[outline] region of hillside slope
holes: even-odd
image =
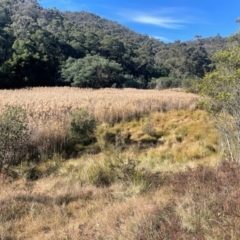
[[[187,78],[202,78],[206,72],[211,71],[212,67],[209,55],[224,45],[223,40],[220,45],[218,41],[199,40],[188,42],[178,42],[167,44],[158,40],[137,33],[117,23],[87,12],[61,12],[56,9],[45,9],[35,0],[24,1],[20,0],[0,0],[0,31],[1,35],[0,44],[0,88],[19,88],[27,86],[41,86],[72,85],[82,87],[129,87],[146,88],[152,86],[150,82],[163,77],[178,79],[178,83]],[[68,72],[73,73],[70,77]]]

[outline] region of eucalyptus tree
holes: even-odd
[[[107,59],[98,55],[87,55],[84,58],[78,59],[69,58],[66,62],[61,69],[61,76],[63,81],[70,84],[71,86],[82,87],[100,88],[101,87],[110,87],[115,84],[116,85],[121,84],[120,80],[122,79],[121,73],[122,71],[122,66],[118,63],[112,60]]]

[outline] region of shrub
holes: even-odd
[[[149,84],[148,87],[152,89],[163,90],[161,89],[176,88],[181,86],[181,84],[182,80],[177,78],[171,77],[162,77],[157,79],[153,78]]]
[[[213,72],[206,74],[198,86],[201,94],[204,98],[200,105],[210,112],[215,120],[216,128],[220,134],[220,139],[224,155],[224,158],[233,161],[240,162],[240,107],[240,86],[239,82],[240,74],[240,35],[238,33],[229,38],[229,46],[225,49],[215,53],[212,58],[216,67]]]
[[[20,163],[23,157],[26,153],[27,145],[29,137],[29,132],[26,112],[23,108],[19,107],[11,106],[7,106],[3,112],[0,116],[0,133],[1,131],[0,140],[0,171],[4,166],[8,167],[12,165]]]
[[[142,130],[144,134],[148,134],[148,135],[152,136],[154,132],[154,128],[153,123],[150,118],[151,117],[147,118],[145,124],[143,126]]]
[[[129,75],[125,75],[121,77],[124,78],[121,80],[125,83],[123,83],[123,88],[140,88],[140,86],[139,82],[136,81],[133,77],[134,76]]]
[[[95,138],[94,133],[96,126],[96,121],[93,115],[90,114],[87,110],[83,109],[80,110],[76,111],[75,111],[71,113],[70,117],[69,132],[69,136],[72,141],[76,143],[86,144],[86,145],[92,142]]]
[[[91,165],[87,171],[88,181],[92,184],[99,187],[100,186],[109,186],[114,182],[116,177],[114,172],[106,162],[104,162],[104,163],[101,167],[101,165],[97,163],[93,165]]]
[[[198,83],[199,85],[200,79],[198,78],[186,78],[188,79],[183,79],[181,86],[182,87],[185,89],[186,89],[187,92],[195,93],[199,93],[199,88]]]

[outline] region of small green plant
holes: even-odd
[[[0,116],[0,133],[1,131],[0,138],[0,171],[4,167],[8,167],[19,163],[23,160],[23,156],[27,153],[27,145],[29,138],[30,133],[29,132],[26,112],[23,108],[19,107],[11,106],[7,106],[3,112]]]
[[[142,129],[142,130],[144,134],[148,134],[148,135],[152,136],[154,132],[154,128],[152,120],[149,118],[151,117],[147,118],[145,123]]]
[[[95,119],[93,115],[90,114],[87,110],[83,109],[77,111],[73,111],[70,116],[69,132],[69,136],[71,140],[72,140],[76,143],[80,143],[84,145],[86,145],[90,143],[95,139],[94,132],[97,124]]]
[[[115,181],[116,177],[114,171],[113,173],[113,169],[110,168],[109,164],[105,163],[101,167],[101,165],[96,163],[96,164],[90,166],[87,172],[88,177],[88,181],[92,184],[96,186],[108,186],[112,184]]]

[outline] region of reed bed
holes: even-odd
[[[49,153],[58,152],[62,152],[67,141],[70,112],[80,109],[86,109],[89,113],[93,115],[99,124],[104,123],[108,123],[112,125],[122,120],[129,120],[153,112],[181,109],[194,109],[196,106],[197,95],[183,92],[179,90],[164,90],[166,91],[150,90],[122,89],[102,89],[98,90],[73,88],[67,87],[57,87],[49,88],[35,88],[16,90],[0,90],[0,112],[3,111],[6,105],[21,106],[26,110],[31,134],[30,144],[31,146],[31,155],[36,155],[36,152],[43,156],[49,157]]]
[[[87,109],[90,113],[94,115],[97,121],[100,123],[106,122],[113,123],[123,120],[127,120],[148,113],[161,111],[185,109],[195,109],[198,96],[194,94],[182,92],[177,89],[160,91],[156,90],[119,89],[99,89],[101,90],[84,89],[65,87],[57,87],[53,88],[36,88],[16,90],[0,90],[0,110],[3,109],[6,104],[11,105],[20,105],[27,110],[30,123],[34,125],[37,124],[39,128],[47,123],[49,125],[57,122],[65,125],[71,111],[83,108]]]

